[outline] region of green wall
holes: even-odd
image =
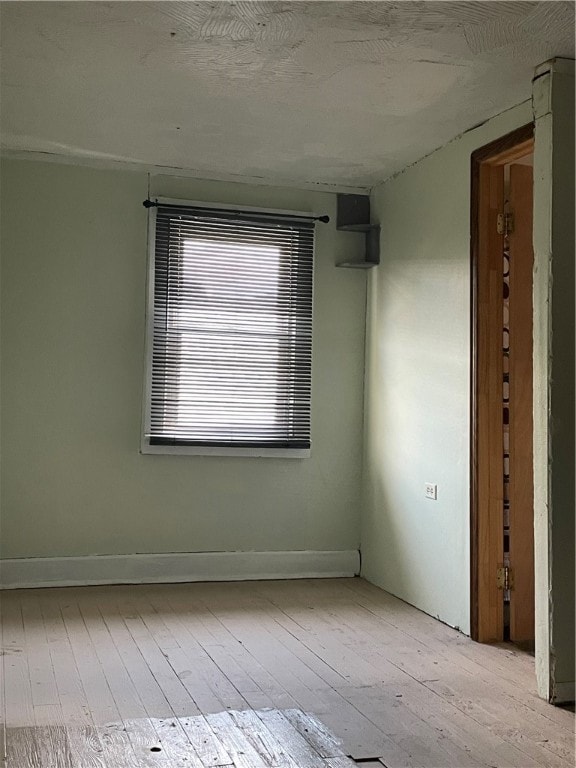
[[[476,149],[532,120],[531,103],[525,103],[472,130],[373,190],[372,210],[381,227],[381,265],[370,275],[368,293],[365,410],[364,501],[361,530],[363,575],[373,582],[432,615],[469,633],[470,462],[470,155]],[[438,484],[438,500],[424,498],[424,483]]]
[[[111,170],[23,160],[5,160],[2,164],[2,478],[1,543],[3,558],[105,554],[254,550],[351,550],[359,546],[359,505],[361,478],[365,276],[354,271],[335,269],[333,264],[361,248],[363,238],[335,231],[335,194],[157,176],[150,179],[152,194],[220,202],[315,211],[332,215],[330,225],[318,225],[315,269],[312,434],[312,458],[303,460],[258,458],[143,455],[139,453],[143,381],[147,251],[147,214],[141,203],[148,195],[148,174],[137,171]]]

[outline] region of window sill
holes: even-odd
[[[214,456],[272,458],[305,459],[311,457],[311,449],[307,448],[289,449],[285,448],[225,447],[193,446],[151,445],[146,442],[141,445],[141,453],[153,455],[177,455]]]

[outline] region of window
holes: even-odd
[[[233,211],[192,204],[159,204],[151,212],[151,241],[148,372],[143,451],[231,454],[308,456],[310,445],[310,421],[314,221],[311,217],[244,210]]]

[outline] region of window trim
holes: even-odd
[[[147,435],[150,431],[151,413],[152,375],[154,320],[154,303],[155,249],[157,207],[148,208],[148,226],[146,304],[145,350],[143,404],[141,426],[140,453],[146,455],[174,455],[277,458],[304,459],[311,457],[311,448],[234,447],[193,445],[171,445],[151,444]],[[161,205],[178,205],[212,209],[244,211],[254,213],[299,216],[308,218],[318,216],[315,212],[267,208],[229,203],[199,201],[180,198],[172,198],[153,196],[154,201]],[[314,301],[312,301],[312,328],[314,328]]]

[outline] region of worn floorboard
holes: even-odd
[[[548,705],[536,696],[533,658],[510,645],[483,646],[360,579],[124,586],[8,591],[1,594],[3,687],[0,748],[8,768],[347,768],[354,766],[397,768],[572,768],[574,764],[574,713]]]

